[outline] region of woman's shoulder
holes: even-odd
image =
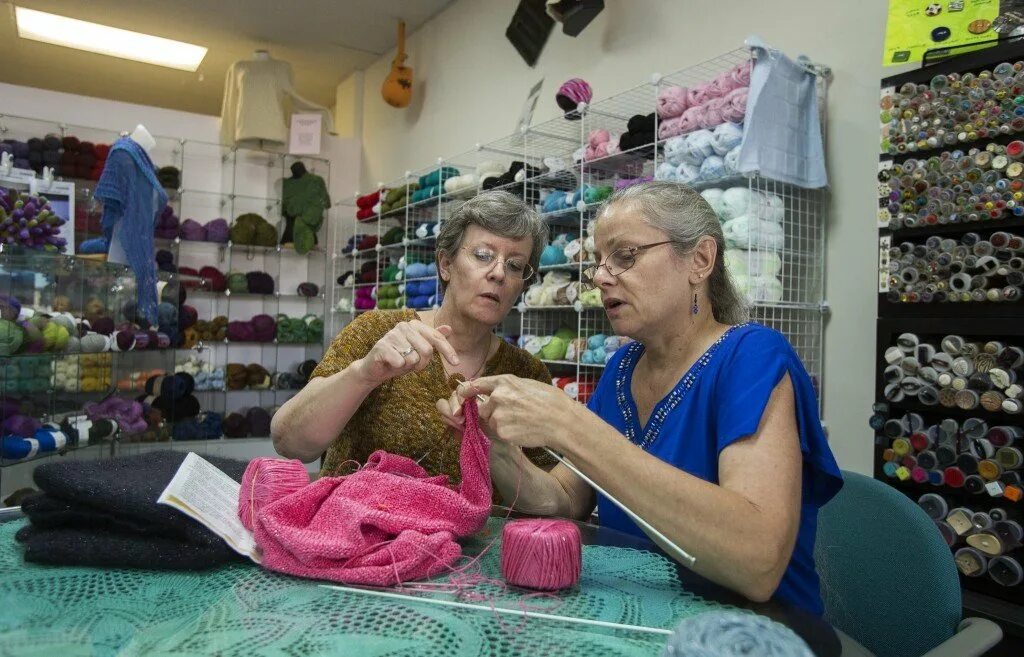
[[[742,358],[746,360],[757,360],[764,357],[794,356],[795,352],[788,340],[782,333],[775,329],[755,322],[748,322],[731,328],[727,339],[723,340],[723,351],[727,352],[732,358]]]
[[[398,310],[371,310],[359,315],[345,327],[362,333],[386,333],[403,321],[409,321],[415,318],[415,312],[411,310],[402,309]]]

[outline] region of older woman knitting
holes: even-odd
[[[534,273],[548,232],[541,219],[518,198],[506,192],[486,192],[465,203],[441,224],[436,254],[440,282],[446,294],[437,311],[372,311],[358,316],[338,335],[313,373],[309,384],[274,415],[270,431],[279,454],[309,462],[327,452],[321,475],[343,474],[345,461],[365,462],[372,452],[381,449],[415,459],[431,474],[446,474],[459,480],[459,440],[451,435],[434,409],[436,398],[450,396],[460,382],[482,375],[508,374],[550,384],[551,378],[545,366],[528,353],[500,339],[493,333]],[[536,459],[549,467],[555,461],[549,457]]]
[[[511,376],[486,377],[464,384],[454,397],[438,401],[438,409],[453,428],[461,425],[461,399],[481,394],[480,415],[492,442],[492,480],[510,498],[518,486],[517,508],[528,512],[585,519],[595,506],[595,491],[562,463],[547,473],[521,458],[520,447],[546,446],[564,455],[578,469],[696,559],[695,571],[758,602],[774,597],[820,615],[822,607],[813,556],[817,511],[843,484],[823,433],[811,380],[786,338],[770,328],[747,322],[747,312],[722,263],[723,234],[713,210],[695,191],[675,183],[652,181],[613,194],[599,216],[596,229],[597,265],[584,279],[601,290],[606,311],[616,333],[637,339],[620,349],[610,361],[586,409],[553,387]],[[601,525],[640,534],[638,526],[603,496],[596,496]]]

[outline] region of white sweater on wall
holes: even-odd
[[[288,114],[285,103],[292,87],[292,72],[289,62],[271,59],[267,60],[244,60],[233,63],[227,73],[221,118],[221,141],[226,144],[247,145],[257,145],[261,139],[264,145],[286,144],[288,136]]]

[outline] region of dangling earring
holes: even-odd
[[[697,295],[695,292],[694,296],[692,308],[692,313],[693,315],[697,315],[699,313],[699,309],[697,299]]]

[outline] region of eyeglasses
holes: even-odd
[[[604,262],[587,268],[582,271],[581,285],[585,290],[593,289],[597,286],[595,281],[599,268],[604,267],[610,275],[616,277],[633,267],[636,262],[636,255],[640,252],[658,246],[677,242],[673,240],[668,240],[644,245],[625,247],[615,250],[608,255]]]
[[[501,261],[504,265],[505,271],[510,277],[519,279],[528,280],[534,275],[535,271],[533,267],[524,259],[516,257],[502,260],[493,252],[487,249],[480,248],[470,249],[466,247],[461,247],[461,250],[465,251],[470,255],[471,261],[478,265],[481,269],[488,270],[493,266],[495,262]]]

